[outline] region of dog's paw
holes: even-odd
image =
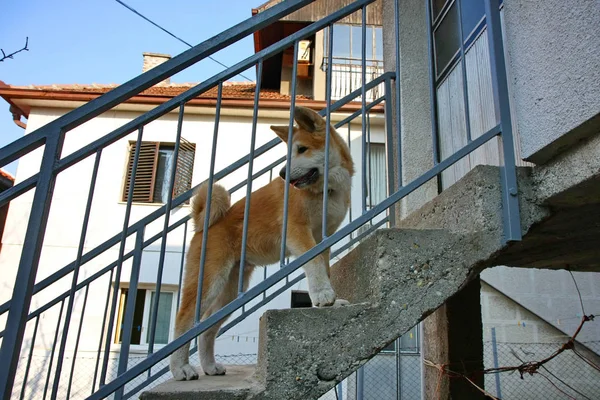
[[[331,287],[326,287],[319,290],[315,290],[313,293],[309,293],[312,302],[314,306],[318,307],[322,307],[329,306],[333,305],[336,300],[336,295],[334,291]]]
[[[223,365],[219,363],[215,363],[202,368],[206,376],[207,375],[212,375],[210,376],[217,375],[225,375],[226,373],[226,367]]]
[[[339,299],[336,299],[333,306],[336,307],[346,306],[350,304],[350,302],[346,300],[338,298]]]
[[[182,381],[197,380],[199,376],[195,369],[189,364],[185,364],[180,367],[172,367],[171,370],[175,380]]]

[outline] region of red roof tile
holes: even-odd
[[[9,85],[10,88],[46,91],[82,92],[89,93],[105,93],[119,86],[114,84],[106,84],[102,85],[98,84],[85,85],[81,84],[65,84],[61,85],[55,84],[53,85],[35,85],[21,86]],[[254,99],[256,84],[253,82],[225,82],[223,85],[223,93],[222,95],[224,99]],[[140,93],[140,95],[151,96],[176,96],[198,84],[196,83],[186,83],[182,84],[174,84],[155,86],[148,89]],[[280,94],[277,90],[269,89],[262,89],[260,95],[260,99],[289,100],[291,96]],[[217,98],[217,86],[200,95],[198,98]],[[298,99],[310,99],[306,96],[297,96]]]
[[[13,182],[14,182],[15,178],[8,172],[2,169],[0,169],[0,176],[9,180]]]

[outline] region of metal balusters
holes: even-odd
[[[503,44],[498,0],[484,0],[485,5],[490,54],[490,63],[492,78],[494,98],[497,112],[499,116],[502,142],[503,158],[504,164],[501,168],[501,176],[503,207],[504,241],[520,241],[522,237],[519,206],[514,141],[510,108],[507,75]]]
[[[433,166],[437,165],[441,161],[440,159],[438,141],[437,112],[437,104],[435,83],[436,69],[434,64],[435,56],[434,44],[433,43],[432,16],[430,0],[425,0],[426,13],[427,17],[426,18],[428,37],[429,70],[429,90],[430,96],[431,118],[432,140]]]
[[[238,291],[238,295],[243,294],[244,270],[246,263],[246,252],[249,218],[251,201],[252,187],[252,177],[254,158],[258,112],[260,96],[261,78],[263,66],[262,59],[258,65],[255,91],[251,133],[250,156],[248,166],[248,176],[246,184],[246,195],[244,211],[241,254],[239,268]]]
[[[292,70],[291,96],[290,103],[290,111],[289,128],[287,146],[287,152],[285,170],[285,178],[284,199],[283,216],[282,239],[280,255],[280,267],[284,266],[286,251],[288,216],[289,197],[290,187],[290,166],[292,151],[292,145],[294,129],[294,115],[296,95],[297,71],[298,45],[297,40],[294,44],[294,60]]]
[[[54,337],[51,348],[51,354],[48,366],[45,384],[43,394],[43,399],[47,398],[46,397],[47,391],[49,389],[50,377],[51,376],[54,357],[56,346],[58,339],[58,333],[60,329],[64,306],[64,299],[61,303],[59,314],[55,331]]]
[[[387,196],[390,196],[394,191],[395,184],[394,183],[394,151],[393,138],[392,103],[392,88],[390,79],[386,79],[385,84],[385,122],[386,144],[387,166],[386,164],[388,185],[387,190]],[[388,215],[390,223],[390,226],[395,226],[396,222],[395,206],[393,206],[388,209]]]
[[[367,208],[366,199],[367,195],[366,191],[367,179],[365,166],[367,161],[366,152],[367,151],[366,147],[366,95],[367,91],[365,86],[366,82],[366,6],[362,6],[362,13],[361,38],[361,71],[362,79],[361,92],[362,140],[361,158],[362,170],[362,213],[364,214]]]
[[[100,336],[99,340],[95,366],[93,379],[92,384],[91,392],[93,395],[95,388],[96,384],[96,380],[98,376],[98,372],[101,352],[107,318],[107,314],[109,309],[109,302],[112,284],[112,281],[114,270],[111,268],[108,283],[106,300],[102,322],[102,327],[100,331]]]
[[[139,128],[135,149],[133,167],[132,165],[131,179],[128,192],[127,200],[119,251],[119,255],[117,263],[109,317],[104,352],[103,362],[100,377],[100,386],[104,385],[106,377],[108,365],[108,360],[112,337],[119,291],[119,287],[121,280],[121,273],[123,261],[123,256],[128,235],[127,234],[131,212],[131,208],[133,199],[133,191],[135,183],[137,170],[140,154],[140,150],[143,137],[143,128]]]
[[[395,37],[395,87],[396,91],[395,96],[396,102],[395,106],[396,120],[396,140],[397,144],[396,148],[397,156],[396,163],[397,161],[398,184],[398,188],[403,187],[402,156],[402,135],[401,92],[401,87],[400,82],[401,78],[400,55],[400,35],[399,12],[399,0],[394,0],[394,13],[395,27],[394,31]],[[389,101],[391,102],[391,91],[390,93]],[[389,195],[394,191],[390,191]]]
[[[185,110],[185,104],[181,104],[179,108],[175,144],[173,154],[173,165],[170,172],[169,183],[169,190],[165,205],[164,223],[162,233],[158,267],[156,279],[156,293],[154,301],[151,305],[150,321],[149,326],[148,354],[152,353],[154,349],[155,334],[157,321],[158,309],[160,301],[160,294],[161,290],[167,240],[169,224],[172,207],[173,190],[175,182],[177,169],[181,138],[181,134]]]
[[[207,193],[207,197],[205,207],[205,219],[203,224],[202,243],[198,281],[195,315],[195,321],[199,321],[201,317],[201,307],[203,288],[205,263],[206,261],[206,249],[208,238],[208,230],[211,206],[212,192],[215,176],[214,172],[218,139],[222,96],[222,89],[223,83],[219,81],[218,88],[217,101],[215,115],[215,120],[212,143]]]
[[[85,291],[80,320],[76,338],[75,345],[73,352],[73,357],[69,374],[69,378],[67,388],[67,392],[65,398],[70,400],[70,395],[71,391],[73,375],[76,362],[78,349],[80,341],[84,318],[87,303],[89,292],[89,285],[87,285]]]
[[[183,273],[185,263],[186,245],[187,233],[188,225],[187,220],[184,224],[183,233],[183,241],[182,245],[181,258],[179,274],[178,282],[177,301],[177,309],[179,309],[182,289],[182,285]]]
[[[143,242],[144,230],[139,230],[136,235],[135,247],[129,283],[128,294],[125,309],[125,313],[122,325],[121,345],[120,348],[117,375],[121,375],[127,368],[133,325],[133,320],[135,309],[137,296],[137,292],[143,247]],[[124,389],[124,385],[116,390],[114,398],[118,400],[122,398]],[[155,301],[158,302],[159,292],[155,292]]]
[[[27,387],[27,383],[33,354],[36,340],[39,323],[39,315],[35,321],[34,329],[30,345],[30,352],[28,356],[27,362],[23,378],[20,396],[20,400],[24,400],[25,391]]]
[[[27,315],[31,301],[33,289],[39,263],[43,241],[52,200],[52,196],[56,178],[55,161],[60,158],[65,133],[61,130],[56,130],[51,137],[47,138],[44,151],[44,156],[40,167],[39,180],[34,196],[22,250],[14,287],[11,299],[11,305],[6,322],[6,332],[2,340],[0,351],[0,397],[5,398],[10,398],[13,386],[27,320]]]
[[[56,371],[55,377],[52,388],[51,399],[56,399],[58,391],[65,349],[71,320],[75,297],[77,283],[81,266],[81,259],[83,252],[87,231],[98,171],[102,152],[99,150],[96,154],[91,179],[81,232],[77,253],[76,261],[76,265],[74,269],[70,292],[66,310],[65,323],[63,329],[57,360]]]
[[[329,180],[329,169],[331,125],[331,112],[330,108],[331,102],[332,56],[333,50],[333,24],[331,24],[328,29],[329,34],[328,39],[329,47],[326,79],[326,107],[325,111],[326,129],[325,152],[324,175],[323,198],[322,221],[322,235],[321,240],[324,240],[327,236],[327,213],[329,192],[329,188],[328,184]]]

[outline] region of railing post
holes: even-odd
[[[497,349],[496,332],[495,327],[492,327],[491,330],[492,342],[493,358],[494,368],[499,368],[498,356]],[[496,396],[499,398],[503,397],[502,396],[501,392],[500,377],[500,373],[495,373]]]
[[[503,208],[504,242],[521,240],[520,212],[519,207],[516,169],[515,152],[509,101],[508,83],[504,53],[498,0],[485,0],[486,18],[488,37],[494,101],[498,117],[499,115],[504,160],[504,164],[501,168],[501,177]]]
[[[40,167],[39,180],[35,192],[17,274],[6,325],[6,332],[2,340],[2,345],[0,353],[0,397],[7,399],[11,397],[12,390],[28,316],[37,271],[56,179],[55,166],[60,156],[64,139],[64,131],[58,130],[49,133],[46,140],[42,161]]]

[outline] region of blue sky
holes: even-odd
[[[140,18],[113,0],[31,0],[27,1],[10,1],[3,5],[0,29],[0,48],[9,53],[22,47],[28,35],[30,51],[17,54],[14,58],[0,63],[0,80],[12,85],[87,83],[123,83],[141,73],[143,52],[155,52],[176,55],[189,48]],[[251,16],[251,9],[267,0],[173,0],[169,1],[147,0],[122,0],[137,10],[191,44],[197,44]],[[210,60],[205,60],[172,78],[173,82],[200,82],[220,71],[224,68]],[[232,65],[253,53],[253,42],[250,36],[216,54],[215,58],[227,65]],[[0,148],[23,135],[23,130],[14,125],[6,102],[0,98]],[[10,172],[15,173],[16,165],[12,164],[4,168]],[[255,80],[254,71],[250,70],[243,74]],[[239,76],[235,80],[244,80]]]

